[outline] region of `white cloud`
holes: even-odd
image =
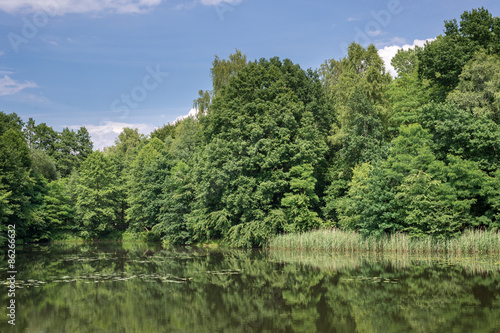
[[[231,4],[238,4],[242,2],[242,0],[200,0],[201,4],[206,5],[219,5],[224,3]]]
[[[350,17],[348,17],[347,20],[349,22],[356,21],[360,20],[358,18]]]
[[[384,31],[383,31],[379,29],[375,30],[366,30],[367,34],[368,35],[372,37],[375,37],[380,36],[384,34]]]
[[[193,9],[199,4],[201,4],[205,6],[215,6],[236,5],[240,4],[243,0],[194,0],[194,1],[187,3],[182,3],[175,6],[174,8],[178,10],[189,10]]]
[[[179,121],[180,121],[188,117],[195,117],[197,113],[197,109],[192,108],[187,115],[180,116],[175,119],[173,123],[174,124]]]
[[[429,42],[435,40],[435,38],[430,38],[432,39],[420,40],[417,39],[413,41],[413,44],[406,44],[401,46],[395,45],[386,46],[383,48],[378,50],[379,55],[384,62],[386,70],[394,77],[397,77],[397,72],[391,64],[392,59],[400,49],[407,50],[411,48],[415,48],[415,46],[420,46],[420,47],[424,46],[426,42]],[[401,40],[397,36],[393,41]]]
[[[189,3],[182,3],[175,6],[174,9],[179,10],[190,10],[196,7],[197,3],[197,1],[196,0]]]
[[[135,124],[109,121],[105,121],[100,125],[77,125],[69,126],[70,129],[78,129],[83,126],[87,129],[91,136],[92,141],[94,145],[94,149],[101,149],[114,145],[115,140],[125,127],[136,129],[137,128],[140,134],[148,134],[154,130],[155,126],[147,124]]]
[[[57,41],[50,40],[43,38],[42,39],[43,41],[49,44],[57,47],[60,46],[59,43],[55,42]]]
[[[12,73],[10,72],[0,72],[0,96],[12,95],[17,93],[24,89],[29,88],[34,88],[38,87],[36,83],[29,81],[22,82],[16,81],[7,75]]]
[[[0,51],[0,56],[2,56],[6,53],[4,51]]]
[[[43,96],[32,94],[28,94],[25,96],[23,96],[24,99],[29,101],[33,103],[39,103],[37,104],[43,103],[45,104],[50,103],[50,100],[47,98]]]
[[[405,38],[399,37],[396,37],[398,36],[392,38],[387,42],[386,42],[384,46],[393,45],[403,45],[407,44]]]
[[[160,4],[162,0],[15,0],[0,0],[0,9],[8,13],[14,13],[21,12],[25,13],[44,12],[51,16],[62,15],[70,13],[94,13],[107,12],[120,14],[133,13],[143,13]]]

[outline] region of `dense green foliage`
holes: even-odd
[[[445,36],[440,36],[434,41],[426,45],[422,52],[418,52],[419,64],[418,70],[420,74],[433,82],[437,98],[442,99],[446,98],[446,94],[456,87],[459,83],[459,77],[468,61],[474,57],[475,53],[480,52],[486,52],[487,54],[498,55],[500,51],[500,19],[491,15],[486,9],[480,8],[468,12],[464,12],[461,16],[461,20],[458,24],[456,19],[445,22]]]
[[[421,48],[399,51],[391,61],[399,75],[392,79],[373,44],[365,48],[353,42],[344,58],[326,60],[318,70],[304,70],[290,60],[275,58],[249,61],[239,49],[226,60],[216,56],[210,71],[214,90],[199,92],[194,104],[197,115],[157,129],[147,137],[128,127],[118,136],[114,146],[93,152],[87,129],[55,131],[44,123],[36,125],[31,117],[26,124],[15,114],[0,113],[0,243],[4,241],[6,225],[16,223],[19,238],[28,241],[51,240],[64,233],[91,239],[110,237],[126,230],[171,244],[185,244],[216,241],[240,247],[263,246],[275,233],[304,231],[327,227],[359,230],[363,236],[402,232],[412,237],[451,238],[471,228],[494,229],[500,228],[500,62],[499,19],[483,8],[463,13],[460,21],[445,21],[445,34]]]

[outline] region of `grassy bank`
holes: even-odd
[[[400,233],[388,235],[364,237],[355,231],[345,231],[337,229],[325,229],[302,233],[277,235],[270,241],[269,246],[272,249],[299,249],[346,252],[362,251],[373,252],[428,253],[489,253],[500,252],[500,232],[496,231],[470,230],[465,231],[462,235],[456,238],[445,240],[439,240],[431,238],[411,238],[407,235]]]

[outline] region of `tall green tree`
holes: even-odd
[[[197,115],[200,116],[205,114],[208,113],[208,109],[211,103],[212,95],[211,97],[211,92],[206,90],[199,90],[198,95],[198,97],[194,100],[193,101],[193,108],[197,111]]]
[[[462,110],[469,112],[476,117],[488,117],[500,125],[500,58],[496,55],[487,55],[484,51],[476,54],[464,67],[462,72],[459,77],[459,82],[456,88],[449,94],[447,99],[455,104]]]
[[[79,158],[80,162],[86,159],[93,151],[93,144],[91,140],[90,134],[88,131],[85,127],[80,127],[76,133],[75,135],[76,137],[76,143],[77,145],[76,152]]]
[[[59,179],[60,175],[57,169],[56,162],[52,157],[48,155],[48,153],[42,150],[30,150],[31,168],[32,173],[37,174],[42,176],[49,181]]]
[[[99,151],[95,151],[84,161],[79,171],[76,199],[75,212],[77,222],[80,224],[82,237],[89,239],[94,239],[104,236],[113,230],[116,222],[119,211],[119,203],[117,199],[117,191],[116,174],[111,160]]]
[[[0,244],[4,238],[6,225],[9,224],[15,224],[18,237],[21,239],[29,235],[30,211],[30,195],[33,185],[33,180],[30,176],[31,161],[29,148],[22,132],[22,120],[15,114],[6,114],[0,111],[0,202],[0,219],[3,223],[0,226],[2,234],[0,237]]]
[[[150,138],[158,138],[161,142],[166,142],[166,140],[171,140],[175,138],[175,130],[178,125],[181,122],[177,122],[173,123],[170,123],[159,128],[157,128],[152,132],[150,134]]]
[[[500,18],[491,16],[493,15],[483,7],[478,9],[474,9],[469,12],[465,11],[461,16],[461,21],[459,22],[455,19],[449,21],[445,21],[445,35],[437,37],[435,41],[426,44],[423,51],[418,53],[419,63],[419,74],[423,77],[430,80],[435,83],[437,93],[433,96],[442,102],[445,99],[447,94],[457,86],[459,82],[459,76],[467,62],[473,57],[476,52],[482,49],[489,54],[497,54],[500,50],[500,38],[498,32],[500,29]]]
[[[385,157],[385,149],[386,144],[383,135],[383,127],[382,122],[376,112],[375,107],[362,92],[357,89],[350,98],[348,106],[349,112],[353,114],[353,118],[350,125],[345,131],[341,148],[337,150],[335,156],[332,160],[329,170],[330,184],[327,189],[324,200],[325,204],[323,208],[324,217],[331,221],[337,220],[337,209],[338,199],[344,195],[348,188],[348,184],[353,175],[353,169],[355,166],[365,162],[375,162]],[[335,139],[329,138],[331,141]]]
[[[131,172],[128,181],[128,186],[129,190],[127,199],[129,206],[126,212],[129,223],[129,228],[138,231],[150,231],[159,222],[159,218],[163,189],[169,170],[168,160],[165,144],[155,137],[149,143],[142,147],[131,166]]]
[[[56,144],[58,140],[58,134],[53,128],[49,126],[45,123],[40,123],[34,127],[34,133],[33,148],[46,151],[49,155],[53,155],[56,149]]]
[[[73,169],[78,166],[79,162],[78,149],[77,141],[75,132],[65,127],[59,135],[59,139],[56,143],[54,156],[55,156],[58,162],[58,169],[62,176],[64,177],[70,174]]]
[[[81,127],[77,132],[66,127],[60,132],[55,131],[53,128],[44,123],[36,125],[34,118],[30,118],[23,128],[23,132],[29,147],[33,150],[42,151],[56,161],[57,172],[63,177],[67,176],[93,151],[93,145],[88,132],[85,127]]]
[[[4,133],[9,129],[13,128],[13,129],[21,131],[23,128],[24,124],[21,118],[15,113],[7,114],[1,111],[0,112],[0,133]]]
[[[498,164],[500,160],[500,127],[492,120],[486,117],[476,117],[472,114],[458,109],[456,105],[447,103],[443,104],[431,103],[426,105],[418,110],[418,117],[419,123],[433,135],[432,148],[438,159],[445,160],[448,154],[458,156],[465,160],[470,160],[478,163],[480,168],[490,174],[498,168]]]
[[[212,91],[204,90],[199,90],[197,98],[193,102],[193,106],[197,111],[199,116],[207,114],[211,103],[214,96],[218,94],[222,87],[228,84],[231,78],[235,76],[239,71],[246,67],[248,63],[246,55],[239,50],[237,48],[235,52],[229,55],[228,59],[222,59],[216,54],[210,70],[210,76],[212,80]]]
[[[292,167],[289,172],[290,178],[290,188],[291,192],[285,193],[280,203],[284,207],[286,216],[288,221],[284,228],[286,232],[293,232],[310,230],[314,228],[318,228],[322,225],[322,221],[319,217],[318,213],[311,209],[313,207],[319,204],[319,198],[315,191],[315,185],[317,181],[314,175],[314,167],[310,164],[298,165]]]
[[[348,107],[350,99],[356,91],[361,92],[365,95],[369,102],[374,105],[377,113],[384,123],[388,116],[387,101],[385,95],[388,85],[391,81],[391,76],[385,69],[383,61],[380,57],[376,48],[372,45],[365,49],[359,44],[353,43],[349,46],[347,56],[339,60],[331,59],[322,64],[320,70],[321,79],[323,83],[329,101],[332,103],[337,114],[337,119],[331,129],[332,137],[335,143],[341,143],[355,116],[354,110]]]
[[[9,202],[9,198],[12,192],[7,190],[5,185],[1,182],[0,181],[0,222],[1,230],[4,231],[5,229],[4,230],[5,225],[8,220],[9,214],[10,216],[13,212],[11,209]],[[5,240],[5,236],[0,237],[0,244],[3,245],[3,241]],[[0,180],[1,181],[1,177]]]
[[[179,122],[175,130],[174,138],[170,144],[170,151],[174,158],[178,160],[181,160],[187,163],[189,161],[196,150],[199,147],[203,144],[203,137],[202,128],[200,123],[196,118],[189,117]]]
[[[232,77],[233,77],[240,71],[248,65],[247,58],[240,50],[236,49],[235,53],[230,54],[227,60],[225,59],[221,59],[216,54],[210,71],[210,75],[212,79],[213,90],[213,94],[217,94],[221,90],[223,86],[227,85]]]
[[[36,127],[35,121],[31,116],[28,121],[25,125],[23,129],[23,132],[25,136],[28,145],[30,149],[36,149],[36,145],[35,147],[36,142],[35,125]]]
[[[153,227],[153,232],[157,234],[168,244],[180,245],[193,243],[193,235],[188,223],[188,215],[191,210],[191,205],[195,197],[194,184],[191,182],[189,166],[184,161],[180,160],[170,171],[169,177],[166,178],[164,185],[163,201],[161,204],[159,219],[159,223]]]
[[[193,156],[202,148],[205,143],[203,139],[203,129],[198,119],[193,117],[189,117],[177,123],[169,145],[169,151],[170,159],[168,167],[172,166],[169,171],[162,187],[162,199],[159,217],[159,223],[154,226],[153,231],[163,239],[163,241],[169,244],[188,244],[193,242],[193,235],[191,230],[188,225],[187,218],[191,210],[191,205],[194,199],[195,189],[196,185],[192,181],[192,172]]]
[[[79,231],[78,225],[76,225],[74,220],[75,210],[68,187],[68,183],[67,179],[60,179],[49,183],[47,187],[48,189],[44,197],[43,216],[51,235],[51,237],[58,233],[64,232],[75,233]]]
[[[196,185],[196,199],[187,220],[197,239],[221,238],[236,246],[259,246],[274,233],[283,229],[285,223],[295,223],[284,218],[282,201],[285,193],[293,192],[291,186],[290,170],[295,166],[310,164],[314,171],[311,177],[316,178],[319,167],[323,161],[326,147],[315,122],[323,120],[311,110],[311,104],[321,100],[314,97],[317,80],[288,60],[281,61],[276,58],[251,63],[232,78],[214,99],[209,113],[203,122],[205,140],[209,143],[196,154],[193,169],[193,180]],[[318,209],[314,200],[310,200],[304,208],[313,211]]]
[[[113,167],[116,184],[116,200],[119,204],[119,210],[117,224],[118,229],[126,229],[128,226],[128,221],[126,215],[126,211],[129,207],[127,199],[130,189],[128,184],[130,180],[132,171],[131,167],[136,157],[140,150],[141,145],[145,145],[144,136],[139,133],[138,129],[124,128],[115,141],[115,145],[107,149],[106,150],[106,155],[110,160]]]
[[[445,161],[439,161],[431,150],[432,136],[417,123],[399,128],[400,135],[394,139],[387,160],[372,164],[364,164],[355,168],[348,195],[340,201],[340,224],[345,227],[356,229],[365,234],[376,234],[400,231],[407,233],[414,237],[433,236],[437,238],[444,238],[457,235],[466,228],[492,226],[491,215],[484,206],[487,201],[486,195],[489,189],[490,179],[486,173],[480,169],[477,163],[464,160],[457,156],[449,155]]]
[[[418,71],[418,65],[419,61],[418,57],[418,53],[424,49],[419,46],[415,46],[414,48],[410,48],[406,50],[399,49],[396,54],[391,60],[391,64],[397,72],[399,78],[404,75],[410,75],[416,71]]]
[[[29,193],[28,220],[24,228],[26,231],[26,236],[23,237],[25,241],[33,242],[48,241],[51,239],[51,234],[50,227],[45,218],[46,213],[45,208],[46,205],[45,198],[48,192],[48,181],[40,174],[32,173],[33,186],[30,189]]]
[[[418,55],[423,49],[417,46],[415,48],[404,50],[400,49],[391,61],[392,66],[397,70],[398,76],[389,85],[386,94],[391,106],[389,125],[389,131],[392,138],[397,136],[397,130],[400,125],[406,125],[418,122],[418,117],[417,110],[424,105],[430,102],[432,93],[431,85],[429,80],[419,77],[418,73],[419,65]]]

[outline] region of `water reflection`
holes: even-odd
[[[498,256],[466,257],[425,257],[360,254],[341,255],[309,252],[273,251],[217,251],[187,248],[168,250],[140,243],[117,244],[70,244],[41,247],[26,247],[18,253],[18,281],[16,323],[15,329],[2,320],[0,331],[7,332],[292,332],[500,332],[500,260]],[[1,304],[9,304],[4,292],[0,297]]]

